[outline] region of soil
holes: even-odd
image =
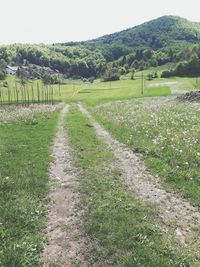
[[[191,91],[189,92],[188,92],[177,97],[178,100],[181,101],[188,101],[192,102],[195,101],[199,101],[200,99],[200,91]]]
[[[68,110],[68,106],[65,106],[62,111],[57,128],[58,128],[52,151],[53,162],[50,164],[49,173],[51,188],[51,192],[49,196],[51,200],[50,210],[47,219],[47,227],[45,233],[46,241],[47,241],[45,246],[42,259],[44,267],[57,266],[61,267],[76,266],[88,266],[84,258],[84,248],[85,240],[81,230],[81,215],[77,206],[79,202],[78,185],[78,181],[76,177],[77,170],[73,167],[72,163],[73,157],[72,159],[73,152],[68,143],[68,139],[67,134],[64,128],[64,118]]]

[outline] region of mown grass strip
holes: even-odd
[[[1,125],[0,132],[0,267],[23,267],[32,266],[30,267],[40,266],[39,259],[39,255],[42,249],[42,242],[41,233],[44,223],[45,206],[43,204],[47,190],[48,176],[48,166],[50,159],[50,155],[49,146],[55,133],[55,128],[58,116],[58,112],[37,115],[32,119]]]
[[[151,208],[144,207],[136,200],[132,194],[128,192],[124,186],[121,178],[121,174],[114,161],[113,155],[109,152],[105,144],[96,137],[95,131],[88,121],[80,112],[76,107],[73,107],[67,116],[66,123],[72,146],[77,154],[76,165],[81,171],[80,176],[81,208],[85,208],[84,223],[86,231],[93,241],[93,250],[90,258],[91,266],[109,266],[108,262],[112,260],[114,266],[122,267],[135,266],[156,267],[160,266],[164,267],[174,266],[172,267],[190,266],[190,259],[184,255],[180,254],[173,249],[170,240],[163,235],[156,223],[154,218],[155,214]]]
[[[159,86],[161,87],[157,86],[159,87],[150,87],[146,89],[145,96],[167,96],[171,95],[171,92],[170,87],[166,86]]]

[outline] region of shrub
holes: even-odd
[[[103,79],[105,82],[108,81],[113,81],[120,80],[120,74],[118,69],[116,68],[110,68],[112,69],[108,69],[104,75]]]
[[[6,73],[4,71],[0,70],[0,80],[5,80],[6,76]]]

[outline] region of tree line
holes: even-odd
[[[200,44],[199,46],[195,46],[192,48],[186,50],[184,60],[178,63],[174,69],[165,71],[164,70],[160,77],[166,78],[175,76],[186,77],[195,77],[200,75]]]
[[[200,28],[199,24],[193,23],[179,17],[165,16],[160,18],[130,29],[121,32],[108,35],[102,37],[94,40],[84,42],[68,43],[48,45],[25,45],[20,44],[0,46],[0,79],[5,78],[4,65],[13,65],[22,66],[26,63],[34,70],[34,66],[47,67],[52,69],[53,71],[61,73],[64,77],[93,79],[101,77],[107,80],[114,79],[118,79],[119,76],[131,71],[132,69],[143,70],[152,67],[160,66],[169,63],[181,63],[177,67],[176,72],[182,75],[188,71],[196,74],[197,68],[195,70],[194,64],[198,65],[198,60],[192,58],[191,51],[200,40]],[[186,64],[193,65],[193,68],[188,67]],[[163,75],[169,75],[168,72]]]

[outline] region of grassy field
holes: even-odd
[[[90,104],[96,104],[100,102],[104,102],[119,99],[126,99],[135,97],[155,95],[167,95],[171,94],[170,88],[166,86],[147,88],[143,85],[143,87],[140,79],[136,80],[123,80],[111,82],[102,82],[98,80],[92,84],[88,83],[84,83],[80,81],[68,81],[68,83],[60,85],[45,86],[39,81],[28,81],[24,88],[20,83],[19,80],[15,80],[13,76],[9,76],[7,79],[9,87],[0,87],[0,104],[2,102],[8,104],[9,102],[13,103],[17,103],[17,98],[19,104],[24,103],[45,103],[61,101],[69,102],[76,101],[84,101]]]
[[[7,80],[11,94],[11,99],[13,100],[17,98],[16,93],[16,83],[19,94],[19,103],[22,98],[26,98],[26,102],[42,102],[40,103],[63,101],[69,103],[71,102],[82,101],[90,105],[94,105],[115,100],[136,98],[146,96],[160,96],[158,95],[166,96],[172,93],[176,93],[184,91],[188,91],[200,88],[200,80],[195,78],[178,78],[176,77],[168,79],[157,78],[151,81],[147,80],[147,75],[156,71],[160,76],[161,72],[167,67],[161,67],[153,68],[140,72],[136,72],[134,81],[130,79],[131,74],[129,74],[122,76],[120,81],[106,82],[102,82],[99,80],[95,80],[94,83],[85,83],[80,80],[65,80],[65,83],[60,85],[53,85],[48,87],[43,85],[41,81],[28,81],[26,85],[26,93],[24,90],[19,80],[14,78],[14,76],[8,76]],[[0,93],[3,94],[0,100],[2,99],[8,103],[8,89],[0,85]],[[142,83],[142,72],[145,78]],[[39,98],[38,95],[38,87],[39,89]]]
[[[123,99],[128,99],[154,95],[155,96],[166,96],[172,93],[178,93],[184,91],[190,91],[195,89],[200,88],[199,81],[194,78],[179,78],[163,79],[159,78],[152,81],[144,80],[143,85],[140,77],[142,73],[139,73],[137,80],[130,80],[130,77],[124,76],[120,81],[106,82],[102,82],[98,80],[91,84],[90,83],[76,82],[69,81],[69,83],[61,85],[61,97],[57,94],[55,97],[56,100],[60,100],[64,101],[68,103],[82,101],[89,105],[96,105],[102,103]]]
[[[90,126],[88,121],[74,106],[66,119],[66,127],[70,137],[70,141],[78,157],[76,159],[76,167],[81,170],[80,175],[81,208],[85,210],[84,218],[86,231],[92,240],[92,252],[90,255],[90,266],[110,266],[108,262],[113,262],[113,265],[117,267],[139,266],[152,267],[163,266],[170,267],[190,266],[192,260],[187,256],[179,253],[173,248],[173,244],[169,238],[161,230],[157,225],[155,212],[152,208],[144,207],[136,200],[132,194],[127,192],[122,180],[120,171],[114,162],[113,156],[108,150],[105,144],[96,137],[95,130]]]
[[[44,108],[30,112],[26,110],[29,108],[20,108],[13,110],[8,110],[4,112],[4,116],[0,116],[0,267],[15,267],[40,266],[39,262],[39,258],[42,248],[43,241],[41,235],[41,231],[44,226],[44,218],[45,212],[44,199],[48,190],[48,166],[50,159],[50,154],[49,147],[54,136],[58,113],[54,108]]]
[[[193,78],[156,79],[152,81],[145,80],[143,86],[140,77],[142,73],[136,73],[138,79],[132,81],[127,74],[119,81],[105,83],[98,80],[92,84],[70,80],[60,86],[54,84],[54,101],[63,101],[73,106],[69,115],[66,119],[66,125],[72,145],[76,153],[76,166],[80,171],[80,177],[81,208],[87,211],[84,215],[84,228],[91,238],[94,249],[90,253],[91,266],[108,266],[110,260],[117,266],[122,267],[135,266],[156,267],[160,266],[185,267],[192,266],[192,259],[186,255],[180,254],[174,247],[173,240],[166,236],[157,224],[155,211],[152,207],[142,206],[136,198],[127,191],[123,184],[120,171],[114,162],[114,158],[102,142],[98,140],[93,129],[88,122],[75,107],[75,102],[82,101],[94,115],[99,122],[117,139],[126,144],[133,150],[142,155],[151,172],[160,176],[165,187],[178,191],[196,205],[200,206],[199,159],[200,155],[199,134],[199,120],[200,116],[198,104],[187,104],[175,102],[169,95],[199,88],[199,81]],[[58,116],[55,106],[50,107],[46,105],[31,107],[4,106],[0,108],[0,225],[0,267],[33,267],[40,266],[39,258],[43,245],[41,231],[44,227],[45,205],[45,197],[48,190],[48,165],[51,159],[49,149],[55,133],[55,127]],[[31,94],[32,84],[37,91],[37,83],[42,86],[41,81],[27,82]],[[15,81],[13,77],[8,77],[10,88],[15,88]]]
[[[199,139],[200,133],[199,123],[200,115],[198,104],[191,104],[179,103],[174,100],[170,100],[165,98],[150,98],[148,99],[142,99],[126,101],[119,101],[98,106],[92,109],[96,117],[117,139],[126,144],[133,150],[142,154],[147,164],[155,174],[159,174],[165,183],[165,184],[181,191],[185,197],[189,197],[196,205],[200,205],[200,192],[199,173],[200,163],[199,165],[200,149]]]

